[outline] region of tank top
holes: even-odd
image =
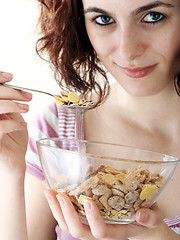
[[[41,111],[34,120],[28,129],[29,135],[29,140],[28,149],[26,157],[26,171],[41,180],[44,180],[44,177],[41,165],[38,156],[36,146],[36,141],[42,138],[50,138],[48,137],[57,138],[61,137],[72,138],[76,138],[76,132],[77,128],[81,130],[81,122],[76,122],[76,118],[75,111],[71,110],[66,110],[57,106],[54,102],[48,106]],[[180,235],[180,215],[169,218],[164,219],[164,222],[170,227],[178,234]],[[74,238],[68,233],[61,230],[57,224],[55,231],[56,230],[58,240],[78,240]],[[80,134],[83,139],[84,132]],[[83,121],[83,114],[81,120]]]

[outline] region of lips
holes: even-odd
[[[135,68],[131,68],[121,67],[119,65],[120,70],[124,73],[129,77],[134,78],[142,78],[146,76],[152,72],[155,68],[157,65],[158,64],[154,64],[154,65],[142,67]]]

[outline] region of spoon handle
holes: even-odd
[[[13,89],[22,90],[27,90],[28,91],[40,93],[49,95],[50,96],[54,97],[54,95],[50,93],[35,89],[33,89],[22,87],[12,85],[6,84],[0,84],[2,85]]]
[[[59,110],[67,111],[71,111],[71,113],[73,113],[75,117],[75,138],[80,140],[84,139],[84,112],[87,107],[77,106],[70,106],[66,105],[68,106],[58,106]],[[34,89],[33,89],[22,87],[6,84],[1,84],[0,82],[0,85],[14,89],[21,90],[25,90],[40,93],[46,94],[50,96],[55,97],[53,94],[46,92]],[[84,149],[80,149],[78,150],[84,151]],[[82,146],[81,148],[83,148]]]

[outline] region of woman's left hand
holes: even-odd
[[[92,200],[86,199],[84,200],[84,204],[86,215],[89,225],[83,224],[79,216],[69,198],[64,194],[60,194],[56,195],[52,190],[48,189],[44,191],[48,201],[53,214],[59,225],[61,229],[68,232],[75,238],[85,240],[106,239],[119,240],[123,240],[127,238],[136,239],[140,240],[141,239],[179,239],[178,235],[177,235],[165,224],[158,208],[155,206],[151,209],[143,209],[139,210],[136,214],[136,222],[130,224],[122,225],[110,224],[106,224],[103,220],[96,205]],[[163,231],[166,237],[169,233],[170,238],[165,238],[161,237]]]

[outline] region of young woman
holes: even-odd
[[[83,94],[92,93],[97,96],[97,107],[85,112],[84,120],[85,126],[83,134],[85,139],[115,143],[148,149],[174,155],[180,157],[179,143],[180,139],[180,100],[179,96],[180,76],[180,36],[179,32],[180,20],[180,0],[134,0],[113,0],[109,1],[101,0],[40,0],[41,6],[41,16],[40,20],[43,36],[38,42],[37,51],[43,58],[43,52],[48,56],[56,78],[60,85],[79,92]],[[28,101],[32,97],[25,93],[0,86],[0,92],[0,149],[1,181],[0,190],[1,194],[0,203],[0,239],[36,240],[65,239],[80,239],[84,240],[99,239],[154,239],[173,240],[180,239],[180,206],[178,202],[179,196],[180,168],[179,165],[170,183],[153,208],[139,210],[136,215],[137,224],[121,225],[108,225],[104,223],[93,201],[89,200],[84,201],[85,208],[89,226],[82,224],[69,199],[63,194],[55,195],[53,191],[49,189],[45,190],[47,201],[44,196],[44,187],[41,182],[44,178],[38,158],[35,143],[38,138],[45,137],[74,137],[74,117],[58,110],[54,102],[38,116],[29,132],[29,147],[27,158],[26,205],[24,194],[25,157],[27,142],[27,133],[26,126],[20,114],[28,111],[28,105],[16,103],[15,101]],[[12,76],[5,73],[0,73],[0,83],[12,80]],[[116,82],[109,86],[107,71],[115,78]],[[54,229],[57,223],[56,234]]]

